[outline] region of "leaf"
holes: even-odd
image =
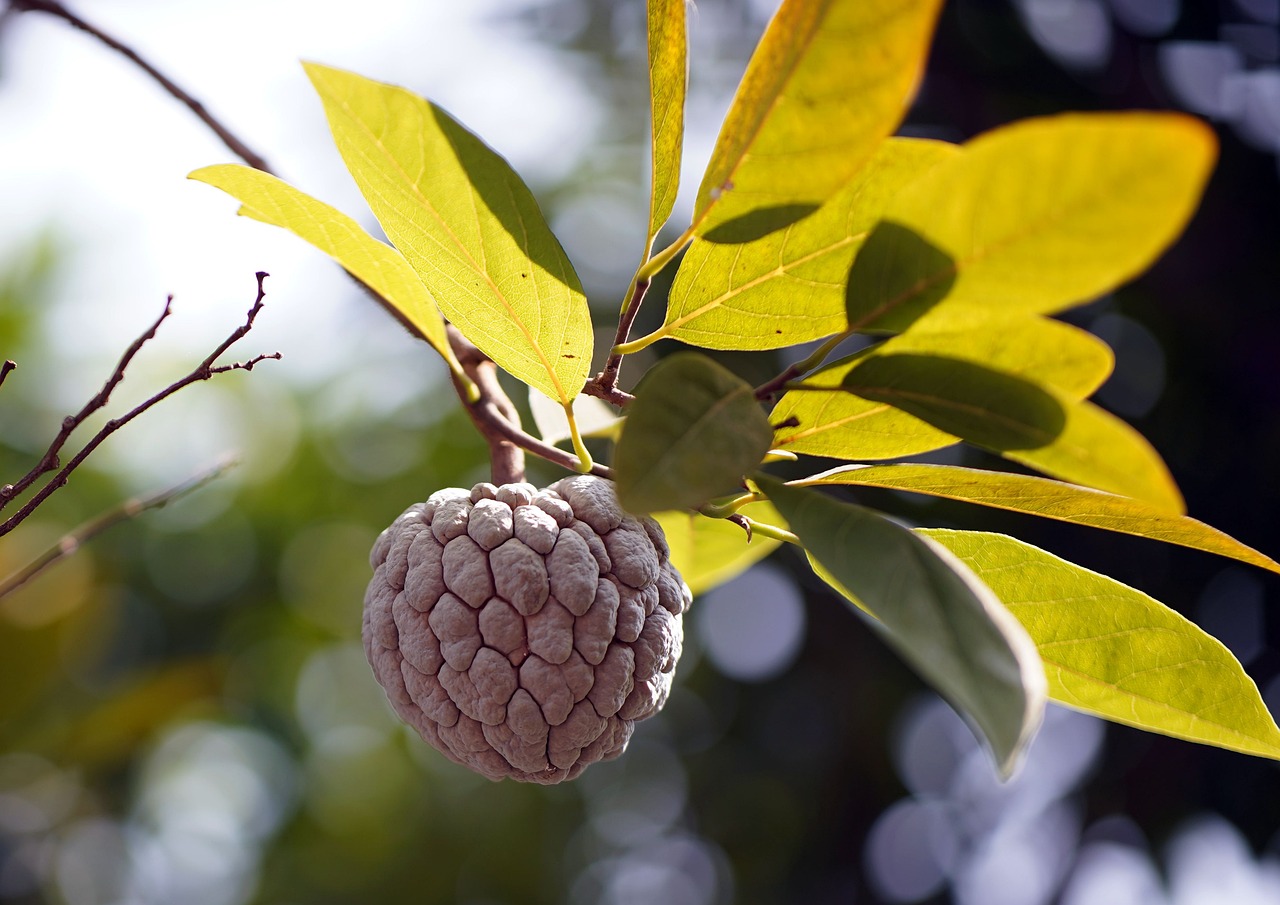
[[[703,593],[733,578],[776,549],[780,541],[756,534],[749,541],[741,527],[725,519],[711,518],[688,511],[664,511],[651,514],[662,525],[670,551],[670,558],[695,596]],[[755,502],[741,507],[737,512],[756,521],[780,527],[785,526],[785,520],[769,502]]]
[[[405,90],[310,62],[305,68],[322,100],[339,151],[382,227],[430,291],[444,314],[466,337],[504,369],[561,404],[569,404],[585,383],[592,353],[592,332],[587,302],[571,264],[545,222],[532,195],[507,162],[438,107]]]
[[[854,366],[843,378],[843,388],[864,398],[896,406],[947,432],[1054,476],[1145,501],[1179,515],[1185,510],[1182,498],[1164,463],[1141,435],[1117,418],[1086,401],[1073,400],[1054,390],[969,362],[930,355],[900,354],[872,356]]]
[[[980,532],[929,530],[920,532],[952,550],[992,588],[1033,637],[1045,664],[1051,697],[1062,704],[1137,728],[1250,754],[1280,759],[1280,732],[1253,684],[1227,647],[1172,610],[1140,592],[1012,538]]]
[[[869,237],[851,272],[848,316],[851,327],[898,331],[945,297],[946,304],[1049,313],[1098,297],[1141,272],[1178,236],[1196,206],[1217,153],[1212,131],[1200,121],[1177,113],[1124,113],[1120,114],[1071,114],[1026,120],[985,133],[965,145],[963,153],[940,164],[896,197],[885,212],[885,222]]]
[[[581,436],[615,436],[620,428],[621,419],[608,404],[596,397],[580,395],[572,402],[572,408]],[[572,438],[572,433],[563,407],[550,401],[545,395],[531,389],[528,395],[528,403],[539,435],[543,441],[552,445]]]
[[[873,348],[828,365],[805,380],[806,387],[832,387],[832,392],[802,390],[785,393],[771,414],[774,425],[795,419],[798,425],[779,430],[777,444],[790,451],[837,458],[870,460],[893,458],[925,452],[951,445],[960,438],[899,409],[855,396],[838,389],[853,368],[873,356],[897,352],[931,352],[986,365],[1026,379],[1055,387],[1074,399],[1086,396],[1103,380],[1113,364],[1109,348],[1092,335],[1060,322],[1036,316],[943,308],[913,324],[908,331]]]
[[[839,333],[846,327],[845,290],[850,266],[866,236],[895,192],[956,150],[943,142],[909,139],[889,139],[863,168],[813,215],[750,242],[727,245],[696,238],[687,249],[671,290],[664,323],[654,334],[628,345],[639,348],[665,336],[705,348],[755,350],[779,348]]]
[[[1045,701],[1045,673],[1031,639],[995,596],[973,573],[943,548],[872,511],[759,476],[756,481],[785,518],[819,568],[820,575],[871,615],[886,639],[908,663],[979,727],[1005,776],[1010,775],[1041,723]]]
[[[668,509],[695,508],[714,497],[740,489],[743,475],[758,466],[771,444],[772,431],[750,385],[710,359],[695,353],[678,353],[663,359],[649,370],[638,385],[614,453],[613,465],[619,502],[631,513],[644,513]]]
[[[809,214],[855,174],[900,122],[921,74],[938,8],[939,0],[784,0],[755,50],[723,124],[695,201],[694,233],[718,241],[739,242],[758,237]]]
[[[677,195],[682,153],[684,108],[688,73],[685,0],[649,0],[647,9],[649,77],[652,131],[652,176],[650,214],[648,237],[650,244],[670,215]]]
[[[1182,515],[1175,515],[1139,500],[1038,477],[951,466],[913,463],[871,466],[843,466],[802,480],[789,482],[795,486],[840,485],[868,486],[907,491],[1033,515],[1153,539],[1224,556],[1280,573],[1279,563],[1203,522]]]
[[[430,293],[413,269],[397,250],[372,237],[352,218],[269,174],[241,165],[219,165],[200,168],[187,177],[221,189],[242,203],[239,214],[290,231],[326,254],[385,301],[401,318],[409,323],[444,359],[454,373],[462,377],[463,372],[448,342],[443,320]]]

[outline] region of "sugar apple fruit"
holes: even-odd
[[[524,483],[445,489],[410,507],[379,536],[370,555],[374,573],[365,596],[363,636],[367,656],[395,711],[445,756],[494,780],[505,778],[549,784],[577,777],[589,764],[619,755],[628,743],[635,721],[656,713],[666,701],[682,644],[682,615],[691,601],[690,591],[669,561],[669,550],[659,525],[651,519],[631,516],[619,507],[610,481],[592,476],[573,476],[541,490]]]

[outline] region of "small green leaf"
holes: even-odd
[[[843,466],[791,484],[799,486],[850,485],[895,489],[966,502],[1144,537],[1224,556],[1280,573],[1280,563],[1206,524],[1185,516],[1175,515],[1140,500],[1037,477],[952,466],[913,463],[871,466]]]
[[[900,408],[944,431],[1053,476],[1139,499],[1180,515],[1185,510],[1182,498],[1164,463],[1143,437],[1122,421],[1086,401],[1074,400],[1050,388],[966,361],[927,355],[902,354],[869,356],[844,375],[843,388],[861,397]]]
[[[740,489],[743,475],[757,467],[772,443],[772,431],[750,385],[703,355],[681,352],[663,359],[648,371],[638,386],[613,457],[618,497],[625,509],[637,513],[698,507],[709,499]]]
[[[733,578],[776,549],[780,542],[757,534],[749,542],[742,527],[725,519],[711,518],[689,511],[665,511],[651,514],[662,526],[671,552],[669,557],[694,594],[699,595]],[[783,518],[769,502],[756,502],[740,507],[739,513],[753,520],[780,527],[786,526]]]
[[[846,326],[845,291],[850,265],[867,235],[896,191],[955,151],[953,144],[913,139],[889,139],[863,168],[813,215],[747,243],[727,245],[696,238],[686,251],[670,293],[665,322],[655,333],[629,345],[636,346],[667,337],[705,348],[752,350],[780,348],[841,332]]]
[[[648,56],[652,133],[652,174],[650,216],[648,237],[650,244],[670,215],[676,199],[680,172],[684,129],[683,122],[688,70],[686,27],[686,0],[649,0],[647,9],[648,29]]]
[[[193,171],[188,177],[220,189],[241,202],[240,215],[290,231],[326,254],[374,292],[405,321],[412,325],[443,358],[455,374],[467,380],[449,345],[443,321],[430,292],[398,251],[372,237],[352,218],[269,174],[242,165],[215,165]]]
[[[874,512],[760,476],[757,481],[803,543],[820,575],[872,617],[886,639],[904,659],[979,727],[1005,776],[1010,775],[1038,728],[1045,703],[1045,676],[1032,640],[987,586],[946,550]]]
[[[757,46],[723,124],[696,199],[693,223],[696,234],[719,241],[742,242],[782,227],[813,211],[856,173],[901,120],[920,77],[940,2],[936,0],[784,0]]]
[[[1140,273],[1179,235],[1197,204],[1217,151],[1212,131],[1198,120],[1179,114],[1123,113],[1119,114],[1072,114],[1025,120],[981,135],[965,145],[963,153],[943,162],[897,196],[885,211],[885,221],[867,240],[851,272],[848,313],[851,327],[899,331],[945,297],[947,304],[1050,314],[1092,299]]]
[[[547,225],[530,191],[504,160],[440,108],[403,89],[316,64],[304,65],[322,101],[339,151],[383,229],[429,289],[447,318],[472,342],[508,372],[562,404],[569,404],[586,381],[592,352],[592,329],[586,300],[572,265]]]
[[[1280,759],[1280,730],[1264,705],[1256,687],[1227,648],[1188,620],[1145,594],[1014,539],[998,534],[928,529],[920,533],[947,547],[988,583],[1034,639],[1044,663],[1051,697],[1062,704],[1137,728],[1254,755]]]

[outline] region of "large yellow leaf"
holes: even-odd
[[[696,234],[734,243],[779,228],[815,209],[858,171],[901,120],[921,72],[940,0],[784,0],[758,45],[723,124],[695,201],[694,226]]]
[[[1026,120],[983,134],[965,145],[963,153],[942,163],[893,199],[885,213],[885,222],[868,238],[851,272],[848,317],[852,327],[900,330],[936,303],[1051,313],[1094,298],[1140,273],[1177,237],[1194,210],[1217,153],[1212,130],[1197,120],[1180,114],[1128,113],[1122,114],[1072,114]]]
[[[1206,524],[1185,516],[1175,515],[1140,500],[1037,477],[953,466],[912,463],[869,466],[844,466],[792,483],[800,486],[833,484],[888,488],[978,504],[1158,540],[1221,555],[1280,573],[1280,563]]]
[[[1070,399],[1080,399],[1094,391],[1109,372],[1113,361],[1109,348],[1094,336],[1063,323],[1041,317],[993,312],[942,309],[914,324],[910,330],[860,355],[835,362],[804,381],[809,387],[830,387],[832,391],[798,390],[785,393],[770,416],[776,426],[794,420],[799,423],[780,429],[774,444],[794,452],[848,459],[877,460],[916,454],[950,445],[960,439],[940,424],[932,424],[889,404],[890,400],[869,400],[839,389],[854,367],[876,355],[929,353],[969,361],[1057,389]]]
[[[463,334],[504,369],[561,404],[568,405],[584,384],[590,366],[592,334],[586,298],[564,251],[550,231],[531,193],[505,161],[438,107],[405,90],[317,64],[306,64],[307,73],[320,95],[339,151],[382,227],[430,291],[445,315]]]
[[[1070,707],[1144,730],[1280,760],[1280,730],[1264,705],[1256,686],[1226,647],[1186,619],[1143,593],[1014,539],[996,534],[942,530],[919,531],[952,551],[990,587],[1032,636],[1044,663],[1051,698]]]
[[[863,241],[896,191],[957,150],[944,142],[909,139],[889,139],[863,168],[813,215],[750,242],[730,246],[696,238],[686,252],[670,293],[665,322],[656,332],[626,345],[631,352],[665,336],[706,348],[752,350],[779,348],[839,333],[846,327],[845,288],[851,263]]]
[[[677,195],[682,155],[684,107],[688,75],[685,0],[649,0],[647,10],[648,30],[648,60],[652,132],[652,174],[649,230],[648,235],[650,244],[670,215]]]
[[[356,221],[334,208],[304,193],[271,175],[241,165],[219,165],[202,168],[189,174],[189,178],[217,187],[241,202],[240,214],[290,231],[329,256],[379,296],[402,318],[415,328],[460,377],[462,372],[449,344],[442,318],[430,293],[413,269],[398,251],[368,234]]]
[[[692,511],[659,511],[652,514],[662,527],[670,550],[670,559],[696,596],[733,578],[777,548],[781,541],[755,534],[749,541],[742,527],[727,520],[707,517]],[[785,520],[770,503],[761,501],[741,507],[738,512],[750,519],[777,527],[785,527]]]

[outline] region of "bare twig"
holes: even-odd
[[[280,352],[257,356],[242,362],[219,366],[214,363],[232,346],[250,331],[263,305],[265,272],[258,272],[257,277],[257,296],[242,325],[234,331],[192,371],[118,418],[111,419],[14,514],[0,525],[0,536],[7,534],[30,515],[53,493],[66,484],[72,472],[112,434],[160,402],[187,386],[231,370],[251,370],[253,366],[265,359],[280,359]],[[81,412],[64,420],[62,429],[41,462],[16,484],[0,487],[0,504],[7,503],[21,490],[31,486],[41,475],[58,468],[57,454],[71,433],[92,413],[105,405],[113,388],[123,379],[124,369],[138,351],[155,333],[159,325],[169,314],[170,306],[167,302],[164,312],[151,327],[131,345],[103,388]]]
[[[147,495],[130,499],[72,530],[41,555],[20,570],[0,581],[0,599],[17,590],[65,558],[69,557],[94,538],[123,521],[131,519],[146,511],[160,508],[203,487],[225,473],[238,462],[234,457],[228,457],[212,467],[167,489]]]
[[[203,104],[163,74],[128,46],[82,19],[56,0],[9,0],[9,9],[20,12],[40,12],[55,16],[93,37],[108,47],[120,53],[139,67],[168,93],[184,105],[214,132],[230,150],[252,167],[270,173],[271,169],[264,159],[253,151],[210,113]]]
[[[464,390],[455,379],[455,387],[472,422],[489,444],[494,468],[494,483],[506,483],[515,475],[515,480],[523,480],[523,449],[569,470],[576,471],[579,461],[576,456],[531,436],[522,429],[514,405],[498,383],[496,365],[469,341],[451,324],[447,328],[451,345],[464,370],[480,391],[479,399],[473,403],[466,403]],[[594,464],[591,474],[612,478],[612,472],[606,466]],[[514,455],[519,453],[518,465]]]
[[[617,352],[611,352],[603,370],[594,378],[588,381],[583,391],[589,395],[597,396],[619,407],[624,407],[635,398],[630,394],[617,388],[617,382],[624,355]],[[625,310],[621,314],[613,345],[613,349],[626,342],[650,284],[650,278],[637,278]]]
[[[1,366],[0,364],[0,386],[2,386],[8,376],[17,366],[15,362],[11,360],[5,360]]]

